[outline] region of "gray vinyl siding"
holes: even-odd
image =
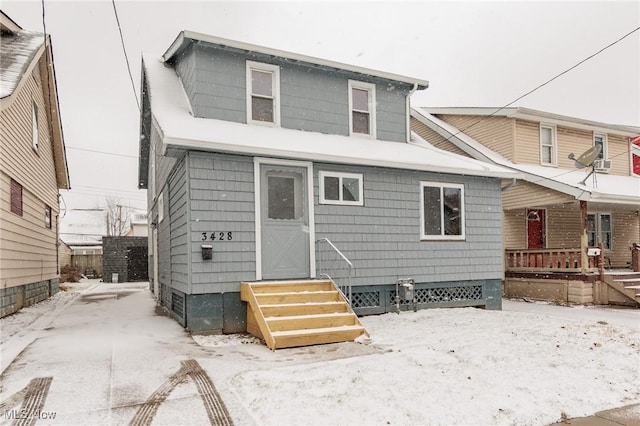
[[[300,64],[293,64],[279,59],[259,55],[216,50],[198,43],[181,54],[176,64],[176,71],[180,77],[196,117],[209,118],[243,123],[247,123],[246,98],[246,60],[277,65],[280,67],[280,102],[281,126],[285,128],[330,134],[349,135],[348,79],[376,83],[376,97],[377,105],[376,116],[377,138],[386,141],[406,142],[406,98],[411,87],[407,84],[383,80],[344,71],[327,70]]]
[[[191,288],[191,294],[239,292],[240,282],[255,280],[255,211],[253,158],[249,157],[189,152],[188,167],[190,202]],[[201,253],[201,244],[213,245],[213,260],[203,260]],[[225,240],[228,232],[232,233],[232,241],[209,240],[212,232],[224,232]],[[202,233],[207,233],[207,242],[202,240]]]
[[[327,237],[354,263],[355,271],[354,285],[381,285],[394,283],[399,278],[411,277],[417,282],[440,282],[466,280],[500,279],[503,275],[502,254],[502,219],[499,180],[469,177],[362,167],[348,167],[325,164],[314,164],[314,186],[316,239]],[[420,181],[433,181],[465,184],[465,205],[466,241],[420,241]],[[363,174],[364,206],[318,205],[318,173],[321,169]]]
[[[186,159],[183,159],[176,168],[174,173],[170,176],[167,192],[165,195],[165,216],[163,222],[169,227],[170,249],[169,257],[171,262],[167,262],[170,266],[171,287],[181,291],[187,293],[189,288],[188,213],[188,188],[186,170]]]

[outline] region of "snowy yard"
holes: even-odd
[[[3,356],[21,353],[16,341],[35,342],[16,368],[2,376],[6,382],[5,397],[21,389],[29,378],[52,375],[54,385],[44,408],[59,411],[61,425],[82,413],[96,425],[129,423],[138,406],[187,358],[197,360],[215,384],[236,424],[305,425],[345,424],[349,425],[426,424],[466,425],[546,425],[563,419],[589,415],[605,410],[640,402],[640,310],[593,307],[563,307],[539,303],[505,301],[502,312],[472,308],[438,309],[363,317],[362,321],[372,337],[355,342],[271,351],[260,341],[247,335],[195,336],[191,340],[175,321],[154,315],[155,303],[144,284],[137,285],[137,293],[121,298],[96,298],[112,290],[132,292],[128,287],[87,282],[0,321]],[[180,383],[156,415],[153,424],[198,424],[208,419],[193,383]],[[54,360],[68,360],[67,349],[85,345],[94,360],[77,358],[68,365]],[[68,372],[94,365],[97,382],[78,381]],[[81,333],[72,327],[94,322],[86,312],[97,314],[98,322]],[[58,313],[60,317],[46,334],[37,335],[38,323],[45,327]],[[93,298],[68,305],[77,294],[95,294]],[[72,394],[92,395],[93,405],[81,398],[68,398]],[[92,345],[72,341],[95,335]],[[52,346],[54,330],[59,330],[58,344]],[[94,363],[104,358],[104,372]],[[115,317],[121,317],[123,326],[113,323]],[[104,400],[99,396],[105,393],[114,399]],[[29,371],[23,380],[19,371]]]
[[[505,301],[504,311],[488,311],[472,308],[427,310],[365,317],[361,319],[373,337],[360,342],[373,350],[368,354],[357,351],[357,356],[261,369],[259,361],[273,358],[268,350],[251,352],[254,366],[247,364],[223,385],[217,385],[233,392],[258,424],[456,424],[471,425],[504,424],[542,425],[560,421],[563,416],[578,417],[640,401],[640,311],[577,307],[573,308]],[[234,344],[234,339],[227,336],[194,337],[203,345],[218,347]],[[296,349],[275,351],[290,362]],[[330,344],[313,350],[330,354]],[[245,348],[252,340],[238,338]]]

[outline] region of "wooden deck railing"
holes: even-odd
[[[582,272],[581,253],[580,249],[520,249],[516,250],[510,249],[505,251],[505,271],[555,272]],[[600,256],[589,256],[586,270],[590,272],[597,272],[598,268]]]

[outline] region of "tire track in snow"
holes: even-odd
[[[134,417],[130,422],[130,426],[150,426],[160,406],[174,389],[188,377],[193,380],[207,412],[208,417],[212,425],[221,426],[234,426],[226,407],[210,378],[196,360],[189,360],[181,361],[181,368],[156,390],[152,394],[139,408]]]
[[[45,403],[53,378],[51,377],[45,377],[32,379],[27,386],[4,401],[0,405],[0,411],[7,415],[7,410],[15,407],[22,403],[19,409],[13,413],[15,420],[12,425],[19,426],[29,426],[34,425],[39,418]]]

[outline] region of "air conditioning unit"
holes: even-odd
[[[599,159],[594,161],[593,165],[596,171],[607,172],[608,172],[611,167],[611,160],[610,160]]]

